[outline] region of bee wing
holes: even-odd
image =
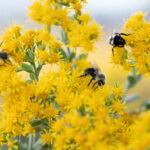
[[[90,61],[90,63],[92,66],[94,68],[101,72],[101,70],[99,66],[94,62],[91,63]]]
[[[113,29],[113,35],[119,34],[118,33],[116,29]]]

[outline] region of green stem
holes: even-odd
[[[38,78],[37,69],[34,61],[33,65],[35,73],[36,80],[38,81]]]
[[[68,54],[69,56],[71,52],[69,47],[67,47]]]
[[[34,74],[36,78],[37,82],[39,79],[39,72],[42,68],[42,66],[45,64],[40,65],[40,63],[37,68],[34,61],[32,64],[32,65],[34,69]],[[40,70],[39,69],[40,66]]]
[[[26,150],[32,150],[33,137],[31,133],[29,136],[28,147],[28,149]]]

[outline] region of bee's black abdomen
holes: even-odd
[[[0,58],[4,59],[8,59],[8,56],[6,52],[1,52],[0,54]]]
[[[114,37],[114,43],[112,44],[116,47],[119,46],[117,47],[122,46],[122,47],[127,43],[125,41],[121,36],[117,35]]]

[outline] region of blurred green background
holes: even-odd
[[[108,45],[108,37],[113,34],[113,30],[119,32],[121,27],[123,26],[123,22],[128,18],[130,17],[130,15],[141,10],[145,12],[149,12],[150,1],[148,0],[92,0],[87,0],[88,2],[87,9],[83,10],[88,12],[92,15],[90,16],[103,26],[103,30],[104,34],[102,37],[102,41],[96,43],[96,45],[97,49],[95,53],[90,53],[89,56],[89,61],[95,61],[105,73],[107,77],[107,83],[110,85],[120,84],[124,86],[126,83],[126,79],[127,73],[122,71],[122,69],[114,66],[114,65],[110,63],[111,61],[111,46]],[[2,35],[6,27],[7,27],[11,24],[18,24],[20,25],[25,24],[26,29],[27,28],[37,28],[36,24],[27,20],[29,20],[29,18],[26,14],[28,10],[28,6],[32,3],[33,0],[1,0],[0,7],[0,36]],[[137,109],[141,103],[149,98],[150,98],[150,79],[147,78],[147,79],[143,77],[138,83],[135,87],[128,91],[127,95],[131,95],[135,93],[140,95],[140,98],[138,100],[128,103],[128,109],[129,111],[133,111]],[[148,14],[146,18],[150,18],[150,14]]]

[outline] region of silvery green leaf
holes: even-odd
[[[128,75],[127,80],[127,84],[125,88],[128,89],[129,89],[135,86],[142,77],[142,75],[140,74],[136,75]]]
[[[137,94],[133,94],[131,95],[130,95],[125,98],[125,100],[127,103],[138,99],[141,97]]]
[[[33,69],[32,65],[27,64],[23,63],[22,65],[22,69],[27,72],[32,73],[34,73],[34,67]]]

